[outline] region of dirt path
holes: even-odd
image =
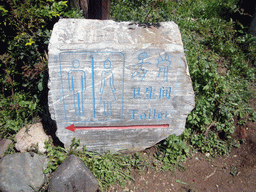
[[[169,171],[160,172],[153,168],[146,169],[140,174],[134,171],[133,176],[136,181],[129,181],[126,187],[122,188],[117,185],[112,187],[109,191],[118,192],[124,191],[137,192],[162,192],[166,191],[185,192],[194,191],[201,192],[238,192],[243,191],[248,192],[252,192],[256,191],[256,123],[248,122],[244,125],[236,125],[236,130],[233,137],[241,141],[245,138],[246,142],[240,144],[240,148],[233,148],[231,153],[227,156],[213,158],[211,157],[207,157],[207,154],[197,153],[193,154],[192,157],[188,158],[186,163],[182,163],[185,169],[185,171],[176,170],[173,174]],[[155,147],[148,149],[143,154],[148,156],[149,159],[152,156],[155,151]]]

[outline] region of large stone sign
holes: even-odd
[[[56,120],[57,126],[57,135],[67,148],[74,137],[81,140],[81,146],[86,145],[87,149],[102,152],[110,151],[114,152],[121,151],[135,151],[142,150],[155,144],[172,134],[180,135],[184,130],[187,115],[194,107],[194,94],[178,26],[173,22],[164,22],[157,26],[140,26],[127,22],[123,22],[77,19],[61,19],[54,27],[50,41],[49,48],[49,106],[52,119]]]

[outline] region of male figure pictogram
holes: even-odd
[[[76,117],[77,116],[82,116],[84,115],[83,102],[83,93],[86,89],[86,76],[84,71],[77,69],[80,67],[80,63],[78,60],[74,60],[72,63],[72,67],[76,70],[70,70],[68,73],[68,81],[69,91],[72,91],[73,93],[73,100],[75,112]]]

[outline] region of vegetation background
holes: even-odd
[[[170,170],[179,166],[179,162],[184,161],[192,152],[197,151],[215,156],[228,154],[233,147],[238,147],[244,140],[235,140],[232,136],[235,130],[234,118],[242,125],[249,121],[256,121],[256,113],[248,102],[251,98],[255,98],[256,50],[256,38],[248,33],[249,24],[254,10],[247,11],[243,10],[243,1],[239,0],[172,0],[168,1],[146,0],[111,0],[111,19],[118,21],[129,21],[139,24],[154,24],[166,21],[173,21],[177,23],[180,29],[193,86],[196,96],[196,105],[194,110],[188,115],[185,133],[179,137],[172,135],[157,145],[158,149],[155,155],[155,159],[151,162],[153,166],[160,163],[161,169]],[[0,137],[14,139],[15,134],[25,125],[32,122],[36,117],[42,118],[48,114],[47,99],[47,47],[53,25],[61,18],[82,18],[82,11],[69,8],[67,1],[47,0],[0,0],[0,39],[1,43],[0,56],[0,82],[1,86],[0,99]],[[74,139],[69,152],[59,146],[55,148],[51,143],[47,143],[47,155],[50,161],[46,172],[53,172],[58,166],[70,153],[74,153],[80,157],[100,181],[102,191],[117,182],[124,185],[127,179],[131,179],[130,172],[132,168],[141,169],[149,164],[139,153],[131,155],[114,155],[109,153],[102,155],[85,150],[75,151],[80,142]],[[7,153],[16,152],[11,146]]]

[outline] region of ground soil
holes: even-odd
[[[134,169],[133,173],[134,181],[128,181],[128,184],[123,188],[118,185],[112,186],[108,191],[115,192],[127,191],[134,192],[161,192],[165,191],[186,192],[190,192],[194,191],[199,192],[238,192],[243,191],[248,192],[252,192],[256,191],[256,123],[254,122],[248,121],[243,125],[238,124],[238,118],[234,119],[236,127],[235,133],[233,134],[233,138],[237,139],[241,143],[239,148],[233,148],[231,152],[228,156],[217,157],[213,158],[207,155],[210,154],[194,153],[188,158],[186,162],[182,163],[185,169],[181,171],[177,169],[173,172],[169,171],[160,171],[155,168],[147,168],[140,173]],[[157,148],[153,147],[146,150],[141,153],[151,159]],[[252,100],[251,104],[254,109],[256,108],[256,100]]]

